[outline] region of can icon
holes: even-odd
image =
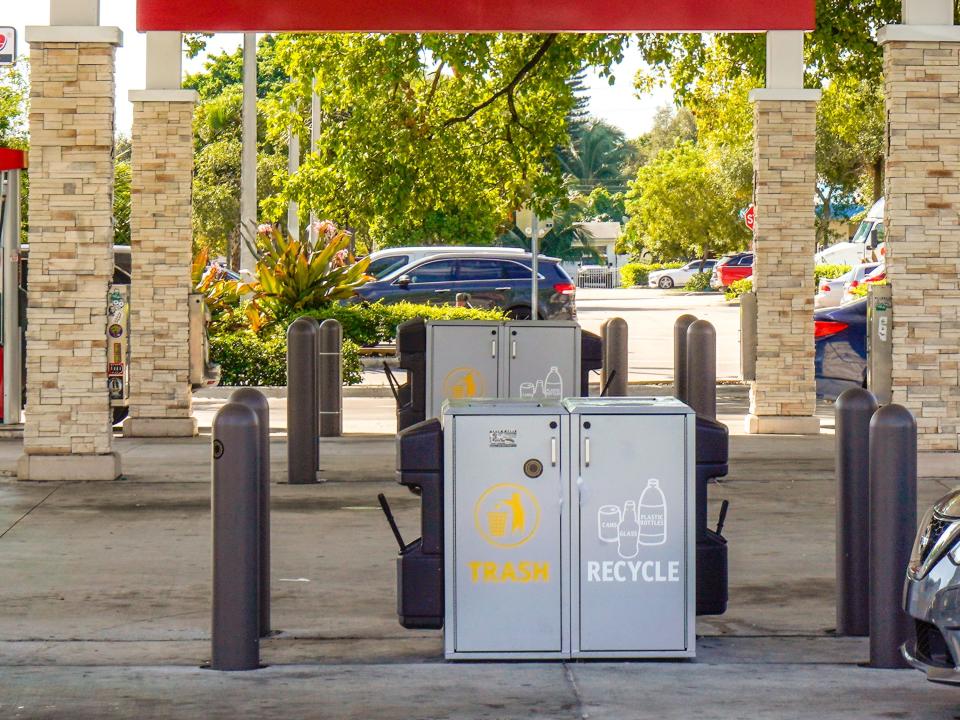
[[[601,541],[607,543],[616,543],[619,539],[619,533],[618,529],[621,522],[621,511],[619,507],[615,505],[604,505],[599,508],[598,513],[598,536]]]

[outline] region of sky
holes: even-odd
[[[611,86],[593,73],[588,74],[585,84],[590,92],[590,113],[621,128],[630,139],[650,129],[655,112],[659,107],[671,103],[672,96],[668,89],[662,89],[641,98],[636,97],[633,87],[633,77],[643,63],[635,49],[629,48],[625,54],[623,62],[615,68],[616,84]],[[123,46],[117,51],[117,106],[116,123],[117,131],[129,135],[132,121],[132,107],[127,98],[130,90],[143,89],[145,80],[145,39],[135,29],[135,0],[100,0],[102,25],[120,27],[123,32]],[[47,0],[29,0],[25,2],[7,3],[0,11],[0,26],[13,26],[18,32],[18,52],[25,55],[29,49],[24,39],[24,28],[29,25],[45,25],[49,23],[49,8]],[[220,34],[208,41],[208,52],[231,51],[240,46],[242,36],[238,34]],[[202,68],[204,55],[192,60],[185,60],[184,72],[194,72]]]

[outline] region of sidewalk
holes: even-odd
[[[394,541],[375,502],[378,491],[387,494],[404,535],[412,538],[419,523],[419,499],[395,483],[391,400],[352,397],[345,404],[347,437],[323,441],[321,474],[328,482],[307,486],[287,486],[282,399],[272,400],[272,626],[279,632],[263,642],[262,658],[268,669],[228,675],[198,668],[209,656],[210,579],[209,436],[188,440],[116,440],[126,478],[116,483],[21,484],[8,477],[21,450],[18,440],[0,442],[0,544],[0,718],[398,718],[845,718],[951,718],[960,711],[958,690],[931,685],[916,671],[880,671],[859,667],[869,654],[865,639],[834,638],[834,500],[833,437],[732,436],[730,478],[710,489],[712,525],[722,498],[731,502],[725,533],[730,541],[730,605],[726,616],[698,619],[698,658],[692,663],[444,663],[440,631],[406,631],[396,621]],[[924,508],[957,480],[920,480],[920,506]],[[721,415],[737,418],[744,401],[740,390],[721,391]],[[218,400],[200,409],[201,427],[208,426]]]

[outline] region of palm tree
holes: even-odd
[[[631,156],[632,150],[623,132],[607,122],[595,118],[582,124],[571,135],[570,145],[559,152],[559,157],[563,171],[569,176],[571,188],[587,195],[597,186],[603,186],[611,192],[619,192],[626,189],[626,184],[622,169]]]
[[[554,216],[554,226],[540,239],[539,246],[540,254],[568,261],[577,262],[587,258],[595,262],[600,260],[600,254],[592,244],[593,237],[584,227],[576,223],[583,211],[583,200],[577,199],[570,202],[564,210]],[[532,245],[531,240],[517,227],[515,226],[498,239],[501,245],[509,247],[519,247],[531,252]]]

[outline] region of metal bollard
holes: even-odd
[[[677,318],[674,325],[674,393],[677,399],[686,403],[688,398],[687,340],[687,332],[690,325],[697,320],[696,316],[685,314]]]
[[[908,667],[900,652],[900,646],[907,641],[913,631],[913,622],[901,605],[905,577],[917,525],[917,426],[912,414],[903,406],[892,404],[877,410],[870,423],[869,451],[870,499],[869,607],[870,637],[870,667],[893,668]]]
[[[628,324],[623,318],[615,317],[604,322],[601,328],[602,347],[601,390],[606,389],[606,395],[610,397],[625,397],[628,393],[629,362],[628,357]]]
[[[260,481],[258,505],[259,509],[259,569],[260,573],[259,592],[259,635],[264,638],[271,633],[271,586],[270,582],[271,564],[270,540],[271,536],[270,511],[270,434],[269,405],[265,396],[260,392],[252,388],[239,388],[231,394],[230,401],[244,405],[256,413],[259,426],[259,455]]]
[[[879,405],[873,394],[863,388],[852,388],[843,392],[835,403],[837,509],[836,514],[836,612],[837,634],[847,636],[869,636],[869,564],[864,559],[869,557],[870,508],[869,497],[870,422]]]
[[[211,504],[213,532],[213,583],[212,596],[211,667],[216,670],[251,670],[259,667],[259,551],[260,427],[255,411],[243,404],[228,401],[214,417],[212,437],[212,491]]]
[[[319,335],[318,371],[319,375],[319,437],[339,437],[342,433],[342,327],[336,319],[327,319],[320,324]]]
[[[740,311],[741,331],[740,335],[741,351],[741,376],[744,381],[756,381],[758,304],[756,294],[752,291],[740,295]]]
[[[716,420],[716,333],[712,324],[705,320],[697,320],[688,327],[686,344],[687,396],[686,402],[697,414]]]
[[[314,318],[302,317],[292,322],[287,331],[287,426],[288,448],[288,483],[293,484],[315,483],[319,464],[319,408],[317,383],[318,374],[319,323]]]

